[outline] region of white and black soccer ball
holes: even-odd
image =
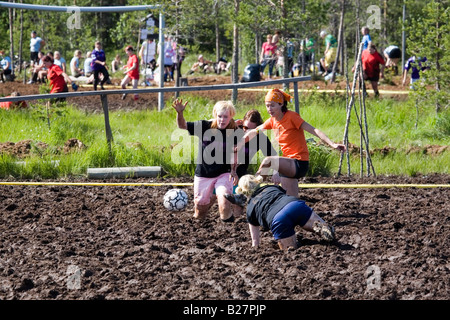
[[[188,196],[186,192],[180,189],[172,189],[168,191],[167,191],[165,195],[164,196],[164,201],[163,203],[165,208],[171,211],[180,211],[184,209],[187,205],[188,203]]]

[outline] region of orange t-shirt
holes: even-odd
[[[304,121],[296,112],[288,110],[284,115],[281,121],[277,121],[274,117],[272,117],[265,121],[263,125],[263,129],[270,130],[274,130],[274,134],[284,156],[286,157],[304,161],[309,161],[309,154],[303,129],[300,128]]]

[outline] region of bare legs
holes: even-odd
[[[264,175],[268,175],[269,173],[268,169],[276,170],[285,177],[281,177],[281,186],[285,189],[287,194],[293,196],[298,197],[299,192],[298,183],[298,179],[294,178],[288,178],[296,175],[296,171],[295,160],[289,158],[274,156],[270,156],[263,159],[260,166],[258,171],[256,174]]]
[[[335,240],[335,235],[334,228],[328,224],[313,211],[309,219],[306,223],[302,228],[305,230],[318,234],[322,239],[328,242],[331,242]],[[295,249],[299,247],[296,240],[296,235],[290,236],[292,237],[285,238],[278,240],[278,244],[281,250],[291,249],[289,248]]]
[[[226,188],[222,187],[216,188],[216,196],[211,196],[209,204],[205,205],[200,205],[196,204],[194,208],[194,218],[199,219],[204,219],[207,215],[210,208],[214,203],[216,198],[218,203],[219,211],[219,216],[223,221],[227,221],[233,217],[233,212],[231,203],[223,196],[226,194]]]

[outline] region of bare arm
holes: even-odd
[[[129,69],[124,72],[124,74],[125,74],[137,68],[137,64],[135,63],[133,63],[133,66]]]
[[[404,70],[404,74],[402,83],[403,87],[406,83],[407,75],[408,71],[406,70]]]
[[[177,112],[177,116],[176,119],[178,128],[187,130],[187,124],[183,114],[183,112],[185,109],[188,102],[187,102],[183,104],[182,100],[181,99],[177,99],[173,102],[172,106],[176,111]]]
[[[249,224],[249,228],[251,236],[252,242],[252,247],[258,247],[260,243],[260,231],[259,226],[255,226],[251,224]]]
[[[71,84],[72,82],[72,81],[68,75],[64,72],[63,71],[62,75],[67,83]]]
[[[238,152],[245,144],[256,136],[257,136],[259,132],[263,130],[262,125],[261,125],[257,127],[257,128],[249,130],[238,143],[236,148]]]
[[[302,129],[314,135],[319,138],[326,143],[331,147],[340,151],[345,151],[346,149],[345,145],[341,144],[334,143],[334,142],[330,140],[328,136],[320,130],[316,128],[315,128],[305,121],[301,126]]]

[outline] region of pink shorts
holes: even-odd
[[[217,177],[211,178],[200,177],[194,176],[194,203],[198,205],[208,205],[215,188],[217,195],[222,195],[226,193],[233,193],[233,180],[230,181],[230,173],[224,173]]]

